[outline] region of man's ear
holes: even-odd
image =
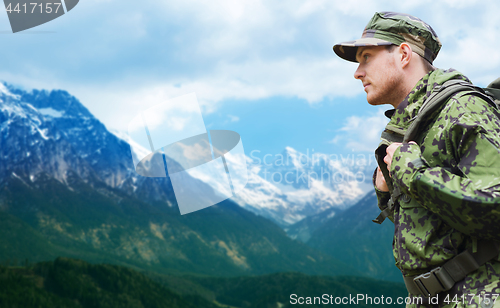
[[[403,69],[407,67],[409,64],[411,60],[412,56],[412,50],[409,44],[405,42],[404,42],[399,46],[398,51],[398,53],[400,64]]]

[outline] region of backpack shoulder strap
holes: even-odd
[[[464,95],[476,95],[498,108],[494,100],[494,97],[499,98],[485,91],[481,88],[477,87],[470,83],[462,80],[458,80],[449,80],[440,85],[435,86],[431,94],[425,101],[415,117],[410,120],[412,122],[404,134],[402,143],[406,143],[413,140],[419,130],[419,127],[421,123],[440,107],[444,105],[451,97],[460,92]],[[392,213],[398,199],[401,195],[400,191],[389,184],[388,178],[388,173],[384,173],[384,177],[386,180],[390,189],[391,197],[386,208],[373,222],[380,224]],[[385,156],[385,149],[387,146],[383,147],[379,147],[376,152],[377,160],[380,166],[382,160],[378,156],[382,158]],[[394,142],[401,142],[400,139],[395,139]],[[381,168],[382,171],[387,168]],[[492,89],[486,88],[487,91]],[[389,139],[387,135],[385,139]],[[378,153],[381,148],[381,153]],[[397,132],[400,134],[403,132]]]
[[[413,140],[419,130],[419,127],[422,122],[437,109],[450,99],[455,94],[462,91],[478,92],[482,94],[479,89],[481,89],[463,80],[449,80],[441,85],[436,86],[431,94],[427,99],[419,110],[417,115],[409,121],[412,121],[405,134],[403,142],[406,143]]]

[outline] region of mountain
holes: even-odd
[[[392,250],[392,242],[394,231],[394,226],[392,222],[387,220],[381,225],[371,222],[380,212],[378,208],[375,192],[373,191],[364,196],[360,201],[348,209],[338,214],[327,220],[314,231],[307,243],[311,247],[315,248],[356,268],[364,274],[375,278],[396,281],[402,281],[401,272],[396,268]]]
[[[77,150],[65,136],[65,128],[57,129],[50,115],[46,118],[43,113],[48,109],[42,107],[40,112],[31,104],[25,103],[25,97],[14,94],[4,85],[0,84],[0,97],[1,101],[0,108],[0,131],[1,135],[0,142],[0,181],[4,180],[13,172],[31,178],[42,172],[47,172],[60,181],[65,182],[70,171],[76,172],[87,181],[97,179],[98,175],[81,153],[79,154]],[[81,108],[76,108],[75,113],[80,113],[83,120],[88,113],[82,105]],[[71,118],[76,118],[70,115]]]
[[[248,182],[244,189],[231,199],[239,205],[257,214],[272,220],[286,230],[292,225],[308,217],[321,213],[326,210],[331,210],[332,213],[344,210],[357,201],[371,188],[371,175],[374,167],[364,159],[357,159],[353,156],[347,157],[340,157],[318,153],[301,153],[288,146],[283,152],[273,158],[265,157],[261,159],[257,157],[251,158],[247,156],[248,176]],[[192,176],[202,179],[211,178],[207,176],[193,173]],[[204,181],[215,189],[216,181],[206,180]]]
[[[70,179],[71,188],[49,177],[39,176],[33,182],[13,176],[0,190],[3,199],[2,206],[5,219],[11,224],[19,224],[18,230],[24,238],[37,238],[37,251],[10,237],[4,238],[0,256],[21,260],[27,258],[34,261],[51,259],[61,256],[84,259],[93,262],[105,262],[168,273],[198,273],[208,275],[230,275],[261,274],[279,271],[298,271],[311,274],[340,274],[357,273],[345,265],[287,237],[283,230],[271,222],[245,210],[228,200],[209,208],[182,217],[175,207],[152,205],[130,197],[118,190],[95,189],[77,178]]]
[[[322,212],[307,217],[301,220],[296,223],[289,226],[284,229],[288,236],[293,239],[296,239],[304,243],[307,243],[315,231],[329,220],[343,211],[333,207],[325,210]]]
[[[25,91],[8,85],[0,84],[0,98],[3,102],[0,116],[3,124],[0,128],[3,137],[0,141],[10,145],[19,141],[18,147],[8,146],[0,150],[3,159],[0,163],[0,182],[3,170],[11,170],[14,165],[17,173],[32,177],[43,171],[64,182],[67,170],[75,170],[86,182],[100,181],[111,187],[120,189],[130,195],[147,201],[168,200],[173,199],[172,190],[163,188],[172,186],[168,178],[145,178],[139,175],[133,170],[130,146],[134,152],[147,151],[120,133],[110,133],[102,123],[97,119],[75,98],[63,90],[48,91],[42,90]],[[353,156],[340,157],[318,153],[303,154],[288,146],[280,155],[276,155],[270,162],[264,158],[260,164],[248,157],[249,180],[244,190],[231,199],[244,208],[273,221],[284,228],[307,217],[331,208],[342,210],[356,202],[368,189],[367,181],[373,168],[363,159],[357,159]],[[204,194],[212,193],[210,187],[217,191],[216,181],[206,180],[206,175],[190,174],[200,179],[199,191]],[[167,164],[177,164],[173,160],[166,156]],[[202,185],[203,179],[207,185]]]
[[[68,172],[76,172],[80,178],[91,185],[98,182],[113,188],[118,188],[130,195],[149,201],[172,199],[172,191],[164,188],[170,185],[169,178],[145,178],[137,175],[133,169],[130,145],[107,130],[105,126],[97,119],[74,97],[65,91],[59,90],[50,91],[42,90],[25,91],[5,84],[0,84],[0,122],[1,146],[0,181],[13,172],[21,176],[32,178],[43,172],[66,184]],[[168,158],[168,163],[176,164]]]
[[[29,259],[35,261],[52,259],[58,256],[78,258],[93,262],[106,262],[161,272],[198,273],[208,275],[229,275],[262,274],[280,271],[297,271],[312,274],[347,274],[358,273],[354,269],[297,241],[288,238],[283,230],[265,218],[256,215],[227,200],[215,206],[184,216],[180,216],[169,178],[145,178],[137,175],[132,168],[130,145],[110,132],[75,98],[64,91],[26,91],[3,84],[0,88],[0,154],[2,158],[0,166],[0,218],[3,222],[0,229],[5,236],[1,239],[0,256],[4,259]],[[198,180],[195,187],[203,194],[215,193],[210,186]],[[167,164],[177,163],[167,157]]]

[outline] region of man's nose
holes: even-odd
[[[359,79],[365,76],[365,72],[364,71],[361,67],[361,65],[358,65],[358,67],[355,72],[354,74],[354,78],[357,79]]]

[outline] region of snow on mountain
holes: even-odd
[[[85,181],[92,183],[98,181],[143,199],[154,200],[173,200],[173,193],[169,178],[146,178],[138,175],[133,168],[132,155],[143,157],[142,152],[148,151],[118,132],[110,133],[103,124],[90,113],[76,98],[62,90],[46,91],[33,90],[25,91],[0,82],[0,171],[0,181],[7,176],[18,176],[28,181],[43,172],[66,184],[69,173],[74,172]],[[332,208],[342,210],[351,205],[369,189],[372,166],[364,157],[338,157],[317,153],[301,153],[288,146],[283,153],[273,156],[270,161],[247,157],[248,182],[244,189],[232,197],[239,205],[258,214],[271,219],[284,228],[307,217]],[[188,170],[191,176],[200,180],[196,185],[199,192],[205,194],[217,193],[221,188],[213,175],[201,174]],[[167,164],[178,164],[171,157],[165,157]],[[245,166],[234,165],[236,169],[243,170]]]
[[[55,118],[59,118],[63,116],[65,114],[62,112],[58,111],[51,108],[41,108],[37,110],[42,114],[46,116],[49,116]]]
[[[73,171],[81,174],[83,178],[88,178],[94,175],[92,168],[80,157],[76,153],[66,140],[61,139],[62,134],[51,121],[46,121],[45,117],[31,104],[23,100],[21,95],[12,91],[5,85],[1,83],[0,92],[0,141],[0,180],[14,173],[18,176],[23,176],[27,179],[33,179],[42,172],[52,174],[54,178],[62,182],[66,182],[69,172]]]
[[[371,187],[371,173],[373,169],[373,164],[363,157],[343,157],[339,158],[319,153],[311,155],[301,153],[288,146],[284,152],[275,156],[273,162],[247,157],[248,182],[244,189],[231,198],[241,206],[255,213],[271,219],[285,228],[309,216],[317,214],[331,208],[342,210],[353,204],[363,196]],[[195,173],[189,173],[194,177],[198,178],[210,185],[217,191],[219,181],[215,180],[211,175]]]
[[[0,181],[11,176],[21,177],[28,181],[36,178],[39,174],[44,173],[69,186],[68,178],[75,174],[88,184],[120,189],[128,194],[148,200],[170,200],[172,196],[171,186],[168,178],[153,179],[141,177],[134,172],[129,144],[108,131],[104,125],[97,119],[74,97],[65,91],[57,90],[52,91],[38,90],[25,91],[0,82],[0,171]]]
[[[249,168],[259,175],[260,180],[251,182],[247,187],[259,192],[264,196],[266,191],[273,191],[275,196],[287,203],[277,207],[274,200],[268,194],[266,197],[262,196],[258,206],[259,210],[265,207],[267,212],[271,212],[266,216],[283,217],[279,223],[285,226],[293,224],[309,216],[317,214],[331,208],[342,210],[353,204],[371,188],[371,179],[369,175],[374,168],[363,156],[356,159],[341,158],[320,153],[301,153],[288,146],[281,154],[275,155],[273,163],[257,160],[252,163],[258,167]],[[243,201],[248,204],[247,208],[257,206],[249,199],[240,198],[237,202],[243,205]]]

